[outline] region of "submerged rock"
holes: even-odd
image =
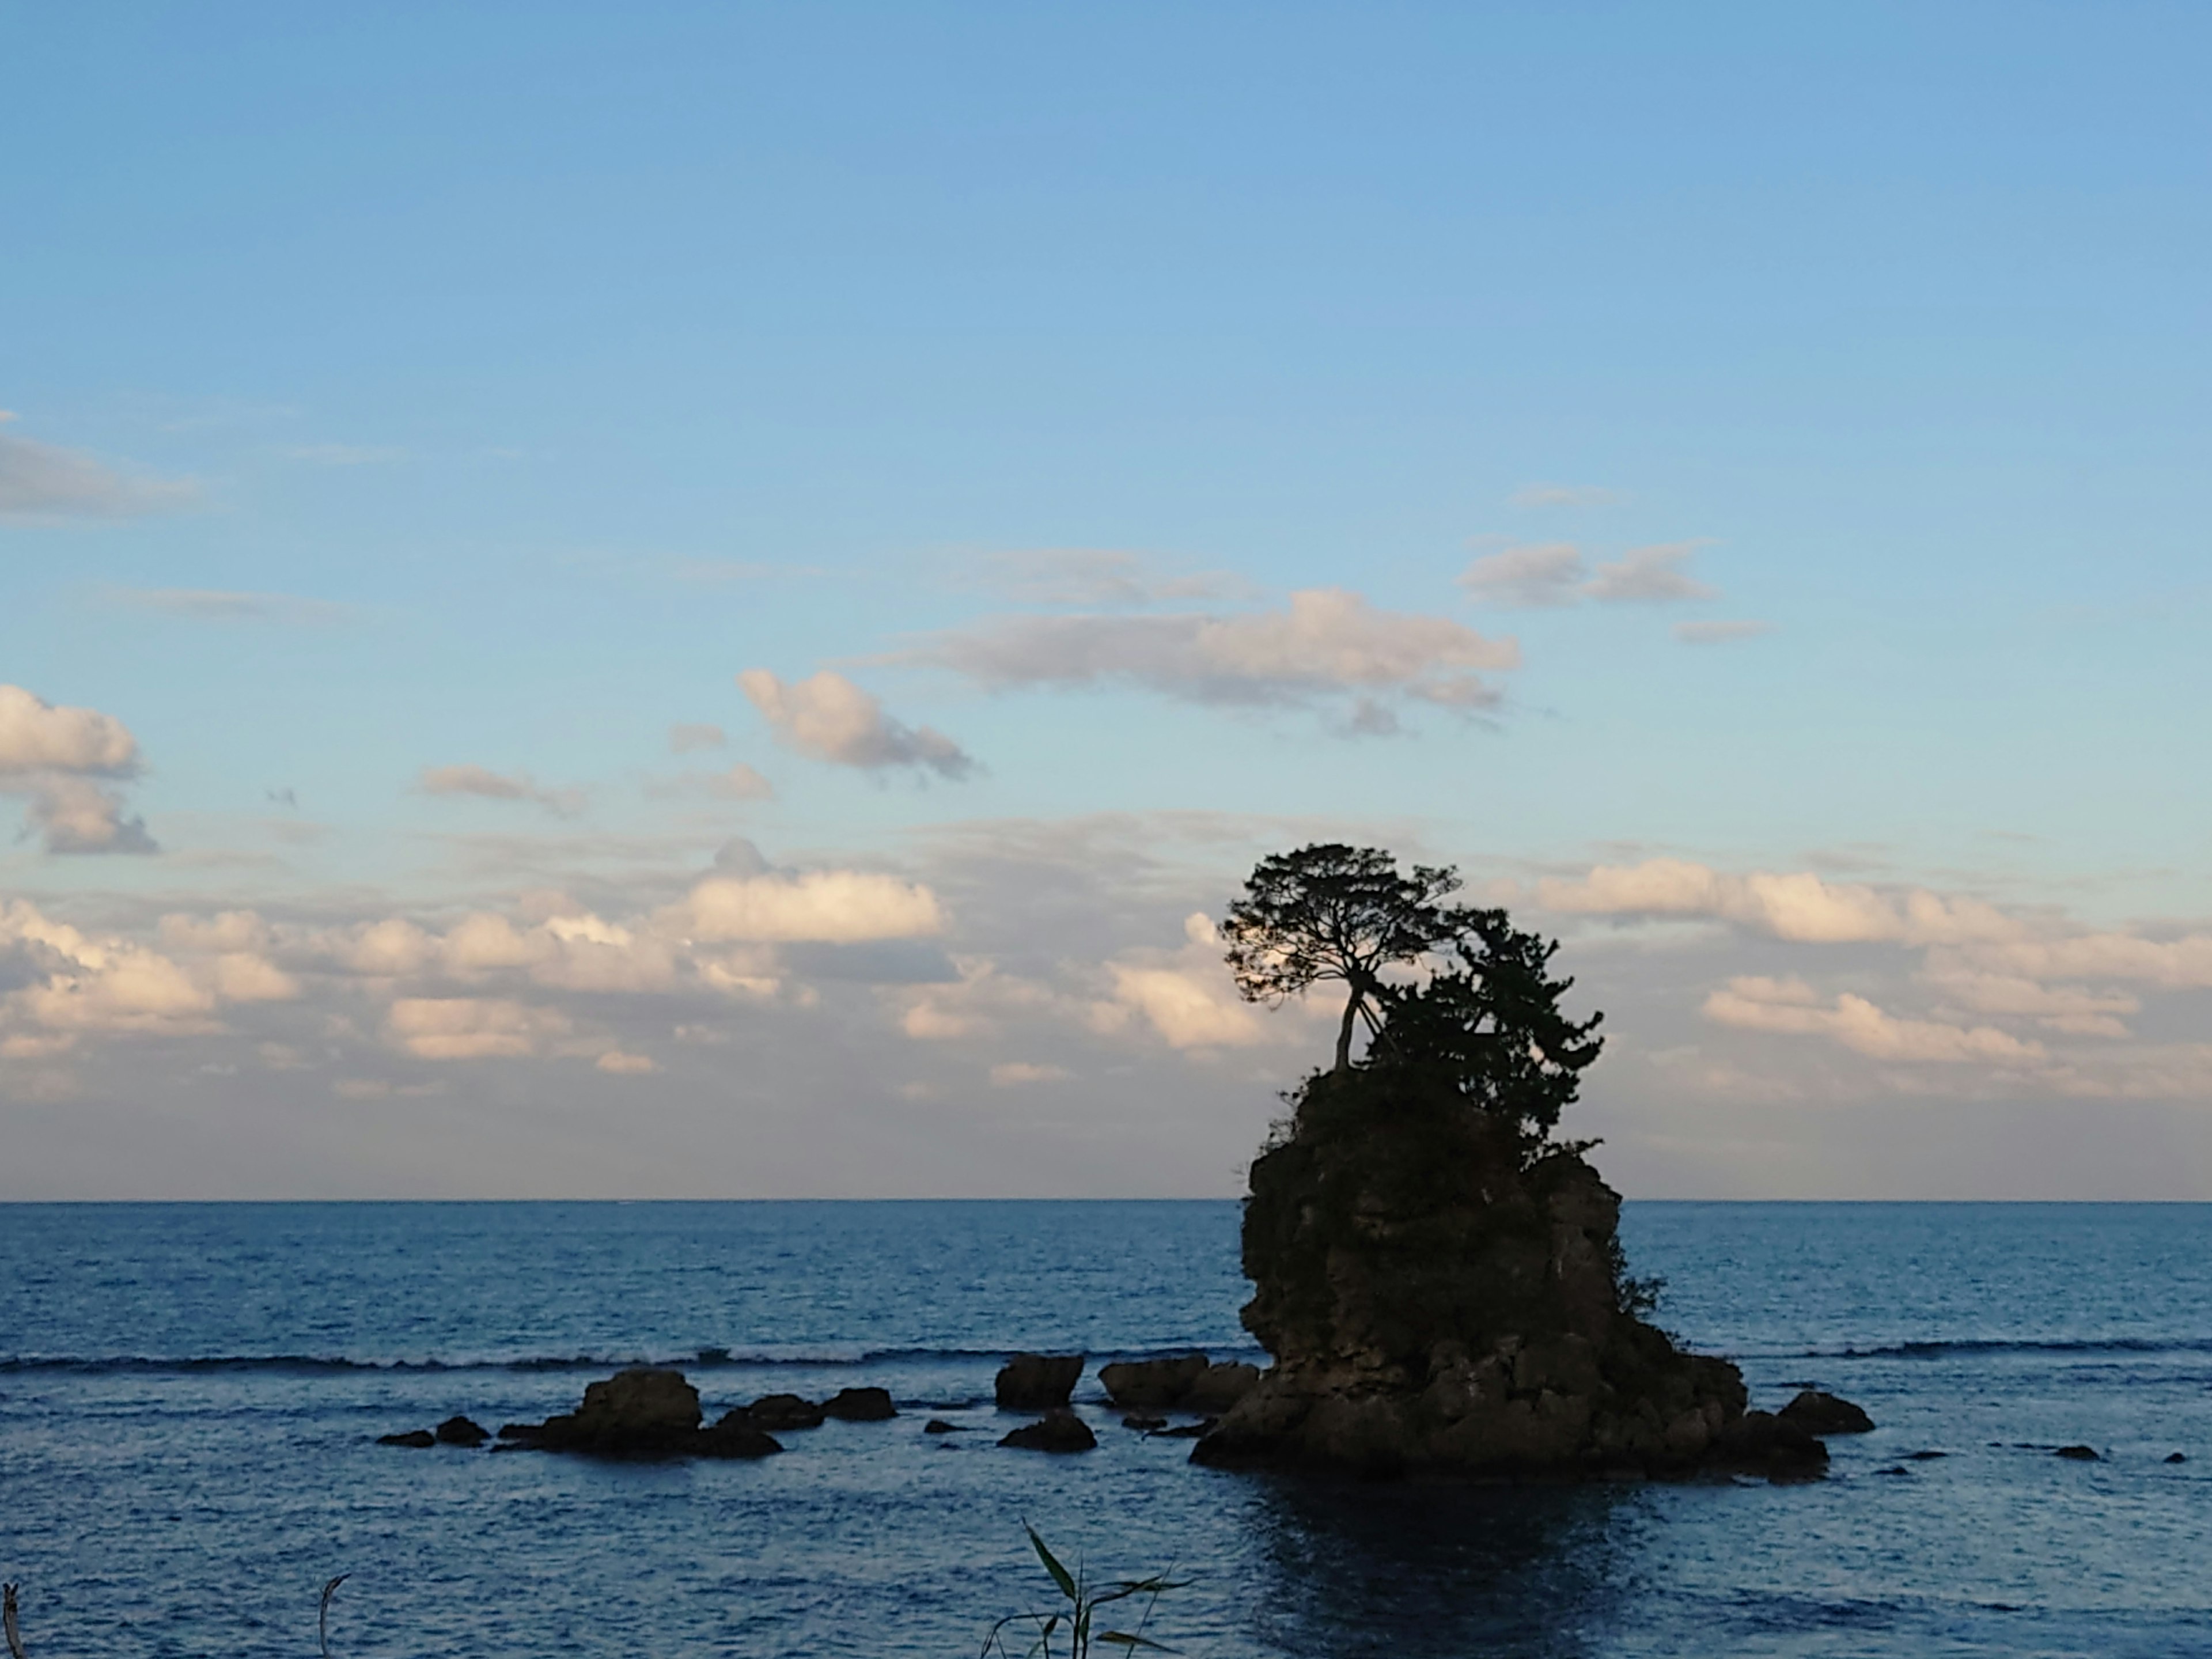
[[[1058,1453],[1080,1452],[1096,1449],[1097,1440],[1090,1427],[1071,1410],[1060,1407],[1048,1411],[1039,1421],[1012,1431],[1000,1440],[1000,1446]]]
[[[1215,1465],[1317,1465],[1377,1476],[1416,1472],[1481,1476],[1686,1476],[1710,1469],[1803,1479],[1825,1470],[1826,1449],[1798,1423],[1747,1409],[1742,1376],[1728,1361],[1686,1353],[1635,1313],[1643,1291],[1626,1277],[1616,1231],[1620,1199],[1574,1149],[1532,1147],[1505,1121],[1455,1095],[1429,1096],[1384,1073],[1319,1073],[1301,1094],[1291,1137],[1255,1160],[1243,1228],[1243,1267],[1256,1288],[1243,1321],[1276,1359],[1194,1449],[1194,1461]]]
[[[930,1419],[923,1426],[923,1432],[931,1435],[945,1435],[963,1431],[961,1426],[940,1419]]]
[[[824,1421],[824,1408],[794,1394],[780,1393],[763,1396],[743,1409],[743,1415],[757,1428],[769,1433],[817,1428]]]
[[[898,1415],[888,1389],[878,1387],[844,1388],[823,1403],[821,1409],[825,1416],[848,1420],[862,1421],[886,1420]]]
[[[378,1437],[376,1443],[414,1449],[428,1449],[435,1444],[435,1437],[432,1431],[426,1430],[413,1431],[387,1434]]]
[[[434,1431],[434,1438],[438,1443],[471,1448],[483,1446],[491,1437],[483,1427],[464,1415],[455,1415],[439,1424]]]
[[[1816,1436],[1869,1432],[1876,1426],[1863,1408],[1832,1394],[1809,1389],[1799,1392],[1777,1415]]]
[[[1014,1355],[997,1374],[994,1389],[997,1405],[1005,1410],[1046,1410],[1066,1406],[1084,1368],[1083,1355],[1048,1356],[1026,1352]]]
[[[2075,1444],[2059,1448],[2055,1454],[2057,1457],[2076,1461],[2100,1461],[2100,1455],[2093,1448],[2085,1444]]]
[[[755,1457],[782,1450],[781,1445],[750,1420],[744,1407],[726,1414],[711,1428],[703,1428],[697,1391],[678,1370],[636,1366],[587,1386],[578,1410],[534,1424],[505,1424],[499,1433],[506,1446],[616,1458],[685,1456]]]

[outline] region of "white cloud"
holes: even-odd
[[[1958,1064],[1973,1062],[2013,1067],[2031,1066],[2046,1058],[2042,1043],[2023,1041],[1990,1025],[1967,1027],[1934,1021],[1895,1018],[1861,996],[1846,993],[1824,1006],[1802,981],[1745,976],[1729,980],[1727,988],[1711,993],[1702,1006],[1705,1018],[1724,1025],[1764,1032],[1822,1036],[1873,1059],[1894,1063]]]
[[[671,925],[689,938],[701,941],[765,943],[807,942],[848,943],[933,936],[943,931],[945,917],[931,890],[885,874],[843,869],[744,877],[711,876],[699,882],[668,915]]]
[[[1510,607],[1558,607],[1575,604],[1580,597],[1586,573],[1579,548],[1569,543],[1548,543],[1515,547],[1474,559],[1456,581],[1477,602]]]
[[[0,433],[0,518],[37,520],[71,518],[125,518],[169,510],[190,504],[198,495],[197,486],[189,482],[129,476],[87,453]],[[15,418],[0,411],[0,423]]]
[[[1703,543],[1693,541],[1648,546],[1628,550],[1618,562],[1599,565],[1585,592],[1599,603],[1660,603],[1719,598],[1718,591],[1691,577],[1681,567]]]
[[[1828,943],[1884,940],[1926,945],[2017,939],[2027,935],[2027,925],[1981,900],[1940,896],[1923,889],[1887,894],[1865,884],[1832,883],[1812,872],[1729,874],[1685,860],[1656,859],[1632,866],[1598,866],[1579,879],[1543,878],[1538,884],[1539,901],[1549,909],[1579,914],[1702,916],[1733,921],[1788,940]]]
[[[1401,696],[1448,708],[1489,707],[1499,696],[1477,672],[1514,668],[1521,661],[1515,641],[1489,639],[1447,618],[1377,611],[1351,591],[1325,587],[1293,592],[1283,610],[1253,613],[1004,617],[942,635],[899,659],[947,668],[993,690],[1126,683],[1184,700],[1207,703],[1299,704],[1350,696]]]
[[[1674,624],[1670,632],[1679,642],[1692,645],[1723,644],[1762,636],[1774,632],[1773,623],[1759,620],[1744,619],[1683,622]]]
[[[1210,917],[1200,912],[1185,919],[1186,946],[1171,957],[1158,951],[1134,951],[1105,964],[1113,987],[1111,999],[1094,1009],[1093,1025],[1103,1031],[1120,1030],[1138,1016],[1170,1046],[1180,1049],[1254,1046],[1268,1041],[1269,1034],[1256,1008],[1242,999],[1224,961],[1218,935]]]
[[[570,1021],[557,1011],[530,1006],[513,1000],[489,998],[404,998],[393,1001],[386,1013],[384,1030],[388,1042],[416,1058],[441,1060],[521,1057],[538,1054],[550,1042],[570,1032]]]
[[[474,763],[423,768],[416,784],[421,793],[434,796],[466,797],[533,804],[556,816],[574,816],[583,805],[580,791],[543,788],[526,772],[504,775]]]
[[[93,708],[52,706],[19,685],[0,684],[0,791],[29,796],[28,820],[50,852],[59,854],[149,854],[158,850],[140,817],[127,814],[122,797],[94,779],[125,780],[141,769],[137,740],[120,720]]]
[[[743,690],[786,744],[814,758],[869,770],[909,767],[926,769],[948,779],[961,779],[974,771],[975,763],[954,741],[927,726],[910,727],[888,715],[878,700],[842,675],[825,669],[805,680],[786,683],[767,669],[746,669],[736,678]]]
[[[0,684],[0,775],[64,772],[127,778],[139,769],[139,756],[136,740],[122,722],[95,709],[50,705],[20,686]]]

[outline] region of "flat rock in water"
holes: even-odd
[[[1809,1389],[1799,1392],[1777,1415],[1816,1436],[1869,1432],[1876,1426],[1867,1413],[1856,1405],[1829,1393]]]
[[[1066,1406],[1084,1368],[1085,1355],[1048,1356],[1026,1352],[1014,1355],[997,1374],[994,1385],[995,1401],[1002,1410],[1048,1410]]]
[[[2100,1461],[2100,1455],[2093,1448],[2085,1444],[2076,1444],[2059,1448],[2055,1455],[2061,1458],[2076,1461]]]
[[[435,1437],[432,1431],[426,1430],[410,1431],[379,1436],[376,1443],[416,1449],[431,1448],[435,1443]]]
[[[1166,1429],[1169,1420],[1164,1417],[1135,1413],[1122,1417],[1122,1426],[1128,1429],[1146,1432]]]
[[[762,1397],[744,1408],[744,1414],[757,1429],[769,1433],[817,1428],[824,1421],[824,1408],[794,1394],[780,1393]]]
[[[945,1435],[963,1431],[960,1426],[940,1419],[930,1419],[923,1426],[924,1433],[933,1435]]]
[[[2185,1454],[2177,1450],[2168,1455],[2163,1461],[2169,1464],[2185,1463],[2189,1461]]]
[[[492,1437],[483,1427],[464,1415],[455,1415],[439,1424],[434,1432],[437,1443],[471,1448],[481,1446]]]
[[[1041,1420],[1009,1432],[998,1443],[1000,1446],[1059,1453],[1086,1451],[1096,1448],[1097,1439],[1087,1425],[1072,1411],[1063,1407],[1049,1411]]]
[[[889,1390],[878,1387],[845,1388],[824,1402],[821,1408],[824,1415],[846,1420],[872,1421],[890,1419],[897,1414]]]

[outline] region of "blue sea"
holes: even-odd
[[[1352,1484],[1192,1468],[1188,1441],[1133,1433],[1103,1403],[1096,1362],[1191,1347],[1258,1359],[1243,1333],[1233,1202],[0,1206],[0,1575],[19,1583],[31,1658],[314,1654],[318,1589],[340,1572],[329,1633],[335,1656],[973,1656],[994,1620],[1054,1599],[1023,1534],[1024,1521],[1097,1577],[1175,1573],[1146,1632],[1190,1656],[2170,1655],[2212,1652],[2212,1206],[1632,1203],[1623,1223],[1634,1267],[1668,1281],[1658,1320],[1690,1345],[1737,1358],[1759,1405],[1816,1384],[1865,1405],[1879,1431],[1837,1441],[1822,1483],[1503,1487]],[[375,1436],[465,1413],[489,1426],[569,1407],[589,1380],[636,1359],[681,1365],[714,1411],[769,1393],[885,1385],[902,1415],[785,1435],[786,1454],[757,1462],[644,1465],[375,1444]],[[1003,1354],[1024,1347],[1093,1355],[1079,1400],[1101,1443],[1079,1457],[1001,1450],[990,1382]],[[2077,1442],[2103,1454],[2092,1463],[2053,1455]],[[926,1436],[933,1414],[964,1431]]]

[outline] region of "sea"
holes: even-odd
[[[1814,1484],[1382,1485],[1194,1468],[1188,1441],[1124,1428],[1095,1380],[1099,1362],[1188,1350],[1261,1360],[1242,1328],[1235,1202],[799,1202],[0,1206],[0,1576],[17,1584],[29,1658],[317,1655],[322,1586],[332,1656],[977,1656],[995,1621],[1059,1603],[1026,1528],[1094,1585],[1164,1574],[1178,1589],[1114,1604],[1123,1626],[1191,1656],[2185,1655],[2212,1652],[2212,1206],[1628,1203],[1622,1224],[1633,1268],[1667,1280],[1657,1320],[1689,1346],[1738,1360],[1759,1406],[1815,1385],[1860,1402],[1880,1426],[1834,1442],[1832,1473]],[[640,1464],[376,1443],[460,1413],[489,1426],[569,1408],[587,1382],[637,1360],[681,1367],[713,1413],[764,1394],[885,1386],[899,1415],[785,1434],[786,1453],[757,1462]],[[1100,1443],[1076,1456],[1000,1449],[993,1374],[1018,1349],[1091,1355],[1077,1401]]]

